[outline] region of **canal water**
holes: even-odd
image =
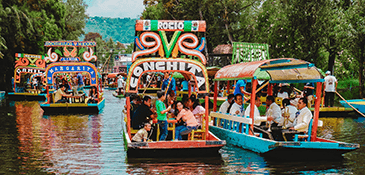
[[[123,139],[121,133],[121,114],[126,99],[119,99],[112,96],[112,91],[105,91],[106,102],[103,111],[97,115],[44,115],[38,102],[29,102],[23,101],[19,102],[7,101],[1,103],[0,110],[0,174],[247,174],[364,174],[365,156],[365,119],[361,117],[357,118],[321,118],[324,122],[324,126],[318,132],[320,136],[341,141],[361,144],[361,149],[345,154],[343,160],[331,161],[308,161],[304,162],[296,161],[285,162],[279,161],[269,161],[257,154],[243,149],[228,145],[220,150],[221,156],[210,158],[187,158],[181,159],[177,158],[163,159],[128,159],[123,145]]]

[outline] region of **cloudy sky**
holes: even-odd
[[[84,0],[88,6],[86,13],[91,17],[96,16],[109,17],[116,18],[118,17],[123,18],[128,17],[132,18],[136,18],[140,17],[142,12],[144,8],[143,4],[143,0]]]

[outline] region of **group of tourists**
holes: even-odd
[[[61,83],[55,85],[54,87],[58,87],[57,91],[55,92],[54,101],[56,103],[66,103],[70,102],[70,98],[76,98],[80,99],[85,93],[84,90],[84,86],[86,78],[85,79],[79,71],[78,73],[71,77],[70,80],[72,81],[68,81],[66,77],[59,77]],[[89,94],[85,100],[88,103],[98,103],[99,99],[98,98],[99,93],[96,87],[92,86],[89,92]]]
[[[273,128],[273,135],[276,140],[289,140],[293,138],[293,134],[289,134],[285,139],[282,133],[289,130],[298,132],[298,134],[303,134],[308,132],[309,125],[313,117],[310,108],[314,99],[313,94],[315,87],[313,83],[305,84],[303,93],[298,93],[293,85],[285,84],[279,84],[274,88],[274,96],[276,93],[276,97],[271,95],[266,96],[266,111],[265,115],[261,116],[258,107],[261,106],[261,100],[260,95],[256,95],[254,111],[254,126],[268,129],[268,127]],[[227,113],[233,115],[245,116],[250,116],[251,104],[249,104],[245,110],[243,102],[248,100],[247,96],[252,95],[246,91],[246,84],[245,80],[237,81],[234,93],[227,96],[227,100],[221,105],[219,111],[222,113]],[[325,105],[329,107],[333,105],[334,96],[337,86],[337,81],[335,77],[330,75],[331,71],[327,71],[324,84]],[[276,98],[280,98],[282,105],[276,104]],[[254,130],[259,132],[263,130]],[[296,133],[294,132],[287,132],[290,133]]]
[[[170,138],[173,140],[187,140],[187,135],[193,130],[198,129],[202,127],[203,119],[205,112],[205,108],[200,105],[199,99],[196,98],[196,95],[192,94],[190,97],[184,96],[181,101],[176,101],[176,96],[174,95],[174,91],[171,90],[167,95],[164,91],[157,91],[157,99],[154,107],[151,103],[151,97],[147,96],[144,96],[143,100],[139,102],[140,96],[132,96],[131,109],[131,125],[133,129],[141,129],[135,135],[132,139],[132,141],[143,141],[142,137],[143,138],[147,138],[153,140],[158,140],[163,141],[168,138],[168,127],[169,123],[175,123],[175,138]],[[160,128],[160,135],[158,136],[156,132],[157,128],[157,123]],[[145,127],[149,127],[151,126],[150,131]]]

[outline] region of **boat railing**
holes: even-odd
[[[217,127],[222,127],[222,128],[234,131],[241,133],[244,133],[249,134],[249,129],[248,125],[252,124],[252,119],[250,118],[243,117],[239,115],[231,115],[227,113],[226,114],[219,112],[211,112],[210,115],[212,117],[213,121],[213,125]]]

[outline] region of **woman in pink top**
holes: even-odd
[[[177,126],[175,129],[175,140],[182,140],[182,135],[186,135],[190,133],[192,130],[196,130],[198,125],[198,124],[193,114],[189,109],[185,108],[182,102],[177,102],[176,107],[179,111],[179,112],[176,118],[177,122],[181,117],[186,124],[186,125]]]
[[[201,105],[199,101],[199,99],[196,99],[192,105],[192,112],[196,119],[198,123],[198,127],[200,130],[202,123],[202,119],[205,114],[205,108],[202,106]]]

